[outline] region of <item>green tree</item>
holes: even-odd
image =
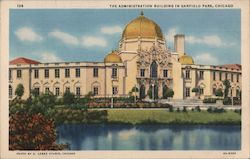
[[[173,97],[174,96],[174,92],[173,89],[168,88],[166,92],[166,97],[168,98],[169,97]]]
[[[72,104],[75,102],[75,95],[69,91],[66,91],[63,95],[63,103],[67,105]]]
[[[222,97],[223,95],[222,89],[220,88],[218,89],[216,89],[215,94],[215,96]]]
[[[23,96],[24,92],[24,86],[22,84],[18,84],[16,90],[15,91],[15,95],[19,96],[17,97],[20,98]]]
[[[134,86],[131,91],[132,92],[138,92],[140,90],[135,86]]]
[[[173,97],[174,93],[174,91],[170,88],[169,88],[166,86],[164,86],[163,91],[163,98],[166,99],[169,97]]]
[[[230,81],[228,80],[224,80],[223,83],[224,87],[225,85],[224,94],[224,98],[227,98],[228,96],[230,86],[231,88]]]

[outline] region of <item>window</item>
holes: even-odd
[[[80,68],[76,68],[75,73],[76,71],[76,77],[80,77]]]
[[[163,70],[163,77],[168,77],[168,70]]]
[[[13,92],[12,86],[9,85],[9,98],[12,98]]]
[[[140,69],[140,75],[141,77],[145,77],[145,69]]]
[[[216,78],[216,72],[214,70],[213,75],[213,79],[215,82]]]
[[[76,87],[76,95],[79,96],[81,95],[80,87]]]
[[[59,69],[55,69],[55,78],[59,78],[60,76],[60,70]]]
[[[190,79],[190,70],[186,70],[185,78],[188,79]]]
[[[46,87],[45,90],[45,92],[47,95],[50,91],[49,87]]]
[[[61,88],[57,87],[55,89],[55,95],[58,96],[60,95],[60,89]]]
[[[237,82],[239,82],[239,74],[237,74]]]
[[[185,95],[186,97],[190,97],[190,88],[186,88],[185,91]]]
[[[204,71],[200,71],[199,73],[199,77],[200,79],[204,79]]]
[[[98,87],[93,87],[93,93],[94,95],[98,95],[99,91],[98,93]]]
[[[198,89],[200,90],[200,95],[203,95],[204,93],[204,89],[202,88]]]
[[[40,70],[36,69],[34,71],[34,78],[39,78],[39,71]]]
[[[222,78],[222,74],[223,73],[219,72],[219,79],[221,82]]]
[[[70,87],[66,87],[65,92],[70,92]]]
[[[231,76],[231,82],[234,82],[234,77],[232,73]]]
[[[13,79],[12,78],[12,72],[13,71],[9,70],[9,80]]]
[[[151,76],[150,77],[156,78],[158,73],[157,72],[158,68],[157,70],[158,66],[156,62],[157,61],[153,61],[150,67],[151,72]]]
[[[228,78],[228,73],[225,73],[225,80],[229,79]]]
[[[112,78],[117,78],[117,68],[112,68]]]
[[[17,70],[17,78],[22,78],[22,70],[18,69],[20,70]]]
[[[34,88],[34,93],[37,97],[38,95],[39,97],[40,91],[39,87],[35,87],[37,88]]]
[[[45,69],[44,71],[45,75],[44,73],[45,78],[49,78],[49,69]]]
[[[96,67],[94,68],[93,69],[93,77],[98,77],[98,68]]]
[[[115,85],[112,89],[112,91],[113,95],[119,94],[118,93],[118,87],[116,86]]]
[[[65,78],[69,78],[70,76],[70,70],[71,69],[67,68],[65,70]]]

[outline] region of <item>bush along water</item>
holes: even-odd
[[[56,97],[49,93],[47,94],[41,94],[40,96],[32,94],[26,101],[23,100],[19,97],[11,101],[9,107],[10,111],[9,118],[10,116],[9,125],[9,149],[12,150],[61,150],[67,147],[66,145],[60,145],[55,143],[56,139],[56,133],[55,124],[53,118],[51,118],[51,113],[54,109]]]

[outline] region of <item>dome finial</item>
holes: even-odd
[[[142,10],[140,15],[143,16],[144,14]]]

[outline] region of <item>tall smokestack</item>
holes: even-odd
[[[174,42],[175,52],[179,53],[180,55],[180,56],[185,54],[185,36],[182,34],[178,34],[174,36]]]

